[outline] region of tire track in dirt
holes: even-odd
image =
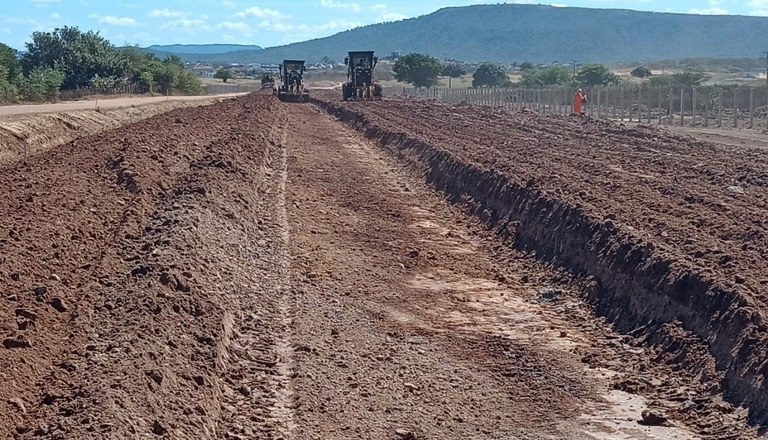
[[[288,156],[286,144],[289,132],[293,127],[288,126],[283,133],[280,145],[278,162],[275,167],[279,177],[277,186],[276,211],[280,234],[281,248],[283,252],[277,275],[279,282],[279,292],[278,307],[281,333],[278,337],[275,345],[278,362],[277,367],[276,400],[273,412],[283,439],[288,440],[293,438],[292,434],[295,430],[293,411],[295,404],[293,386],[294,367],[293,348],[291,336],[293,316],[290,255],[290,229],[286,206],[286,185],[288,178]]]

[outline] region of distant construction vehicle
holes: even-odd
[[[282,101],[289,102],[309,102],[309,90],[304,87],[303,82],[303,74],[306,70],[305,64],[305,60],[284,60],[280,67],[280,72],[281,85],[278,89],[277,94],[278,98]]]
[[[373,81],[373,71],[378,61],[373,51],[350,51],[345,59],[345,63],[347,66],[347,82],[343,84],[342,88],[343,100],[362,100],[379,99],[383,96],[383,91],[381,86]]]
[[[261,85],[262,89],[270,88],[274,88],[274,87],[276,83],[275,76],[272,72],[267,72],[262,74],[261,81]]]

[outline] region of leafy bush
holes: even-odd
[[[548,66],[550,67],[528,69],[524,71],[520,83],[521,87],[532,88],[567,84],[571,82],[571,73],[569,69],[561,66]]]
[[[59,94],[59,90],[65,80],[65,74],[58,70],[50,68],[34,68],[22,81],[20,91],[23,98],[28,101],[57,101]]]
[[[621,82],[620,78],[609,70],[606,66],[597,64],[588,64],[581,68],[576,75],[575,80],[580,84],[586,86],[602,86],[617,85]]]
[[[472,87],[481,87],[485,86],[492,87],[498,87],[507,85],[509,81],[504,67],[498,64],[490,62],[485,62],[479,65],[473,76]]]
[[[423,87],[434,87],[437,83],[437,78],[443,69],[440,61],[433,57],[426,55],[416,53],[412,53],[398,58],[393,69],[395,78],[399,81],[408,83],[420,88]]]

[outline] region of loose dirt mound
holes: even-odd
[[[251,96],[211,106],[176,110],[108,133],[81,139],[30,159],[26,165],[7,165],[0,173],[0,283],[3,287],[0,298],[0,411],[5,417],[0,429],[1,438],[126,438],[167,435],[180,438],[222,438],[235,410],[231,404],[237,385],[219,379],[243,375],[238,366],[230,364],[234,316],[248,312],[245,322],[266,322],[258,326],[264,338],[270,338],[270,303],[263,286],[268,284],[269,268],[261,270],[252,262],[260,250],[269,251],[273,227],[261,219],[260,210],[268,210],[270,201],[258,192],[274,139],[271,126],[280,119],[279,103],[270,96]],[[269,343],[249,349],[249,355],[265,359],[264,374],[253,379],[254,412],[271,402],[265,384],[271,375]]]
[[[0,164],[24,157],[25,151],[29,154],[35,154],[41,151],[70,141],[78,137],[89,135],[135,122],[179,108],[194,107],[215,102],[219,98],[194,101],[173,101],[107,110],[78,110],[68,112],[5,116],[0,119]]]
[[[426,175],[427,180],[505,235],[511,233],[516,246],[569,269],[584,279],[584,291],[598,310],[624,331],[646,336],[650,343],[670,353],[658,359],[690,370],[715,393],[720,386],[734,403],[748,405],[754,422],[768,421],[768,391],[765,379],[768,348],[765,319],[768,282],[765,257],[768,253],[768,160],[761,150],[719,146],[645,127],[627,129],[621,125],[578,118],[545,117],[534,114],[513,114],[503,110],[426,102],[390,100],[381,102],[337,104],[335,95],[320,104],[386,146]]]

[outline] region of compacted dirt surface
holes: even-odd
[[[392,100],[344,104],[330,91],[310,104],[284,104],[267,94],[254,94],[207,106],[180,109],[0,164],[0,393],[0,438],[379,439],[756,439],[766,418],[764,317],[766,288],[765,157],[750,149],[719,146],[644,128],[631,129],[582,119],[550,118],[431,103]]]

